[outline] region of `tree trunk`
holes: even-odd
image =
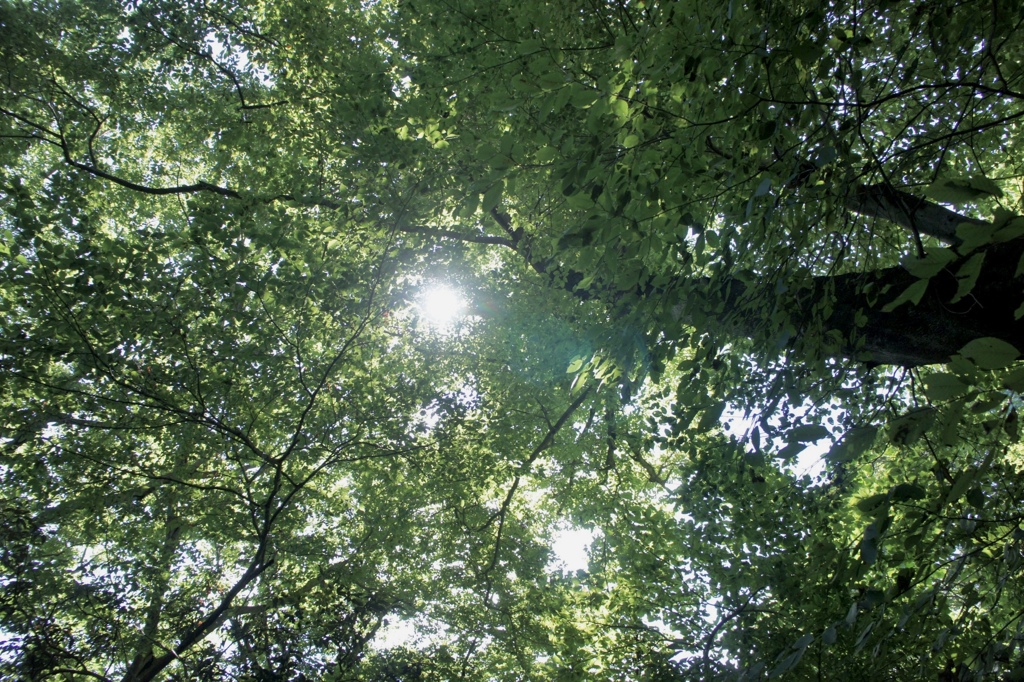
[[[988,247],[984,252],[984,265],[972,290],[955,303],[950,303],[957,293],[958,281],[954,274],[966,259],[960,259],[932,278],[919,304],[906,303],[887,313],[882,311],[884,304],[895,298],[918,279],[901,267],[871,273],[842,276],[834,279],[837,308],[827,323],[853,341],[847,350],[850,355],[874,364],[891,364],[912,367],[946,362],[970,341],[984,337],[994,337],[1010,343],[1019,350],[1024,350],[1024,324],[1014,316],[1024,300],[1024,282],[1015,273],[1024,247],[1024,243],[1018,241]],[[890,286],[888,293],[879,296],[873,307],[864,291],[868,282],[876,288]],[[859,309],[868,318],[863,327],[857,327],[854,318]]]
[[[896,267],[869,272],[814,278],[810,286],[795,292],[787,292],[783,301],[774,292],[774,286],[751,287],[738,280],[727,280],[722,289],[724,294],[708,301],[713,307],[716,300],[723,303],[726,333],[749,337],[765,335],[765,317],[763,313],[776,301],[792,310],[797,329],[791,344],[814,342],[812,337],[834,331],[843,339],[838,350],[842,355],[874,365],[895,365],[911,367],[945,363],[969,342],[981,337],[996,337],[1024,351],[1024,325],[1014,314],[1024,302],[1024,278],[1016,275],[1017,266],[1024,252],[1024,241],[1018,240],[984,248],[984,265],[972,290],[953,304],[959,284],[955,274],[967,258],[961,258],[930,279],[920,303],[905,302],[887,313],[883,309],[919,279],[904,268]],[[707,309],[698,312],[680,304],[674,311],[678,320],[688,324],[707,318]],[[830,302],[831,313],[827,317],[808,315],[802,324],[796,319],[800,312],[810,310],[825,300]]]
[[[1009,242],[981,248],[984,258],[980,273],[972,289],[956,301],[959,285],[956,275],[964,263],[978,251],[960,257],[930,279],[920,303],[906,302],[886,313],[883,309],[920,278],[901,267],[827,277],[815,277],[810,285],[780,301],[772,286],[751,286],[736,278],[719,278],[715,285],[707,278],[678,282],[684,300],[672,309],[675,318],[686,325],[703,328],[715,321],[713,332],[752,338],[765,335],[766,313],[775,304],[790,306],[798,328],[790,343],[812,342],[811,336],[836,331],[842,340],[838,353],[874,365],[895,365],[911,367],[945,363],[971,340],[990,336],[1008,342],[1024,353],[1024,325],[1015,314],[1024,301],[1024,279],[1016,273],[1024,250],[1024,238]],[[956,247],[961,243],[955,229],[961,224],[990,225],[888,186],[876,185],[855,187],[846,203],[847,211],[890,221],[918,237],[925,234]],[[602,289],[596,284],[579,289],[584,273],[559,271],[550,260],[535,261],[507,215],[492,210],[492,215],[512,241],[511,245],[538,271],[583,300],[601,297]],[[807,314],[800,323],[801,311],[820,310],[825,301],[832,312],[823,319]],[[642,286],[637,293],[642,299],[666,295],[663,290]]]

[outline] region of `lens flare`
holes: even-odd
[[[445,285],[436,285],[426,289],[419,298],[418,306],[420,313],[427,322],[436,327],[444,327],[451,324],[465,313],[465,302],[460,292]]]

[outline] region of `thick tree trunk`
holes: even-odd
[[[838,353],[874,365],[897,365],[909,367],[946,363],[973,339],[995,336],[1024,352],[1024,323],[1014,316],[1024,301],[1024,278],[1016,274],[1024,248],[1024,239],[983,247],[984,259],[979,277],[971,290],[956,301],[959,284],[956,274],[972,253],[956,260],[930,279],[920,303],[907,302],[886,313],[883,309],[920,278],[901,267],[813,279],[809,287],[785,294],[787,300],[779,300],[774,285],[752,286],[737,279],[719,278],[715,286],[708,278],[678,283],[684,301],[672,308],[675,318],[684,324],[723,334],[754,338],[766,336],[766,313],[775,305],[789,306],[798,328],[790,343],[810,343],[813,335],[837,332],[842,340]],[[887,186],[877,185],[856,187],[847,201],[847,210],[863,215],[888,220],[919,236],[925,234],[955,246],[961,243],[955,232],[959,224],[986,225],[985,221],[963,216],[941,206]],[[520,233],[513,232],[508,215],[491,213],[533,268],[584,300],[602,296],[595,286],[583,290],[576,288],[585,276],[579,272],[557,273],[551,262],[534,262],[519,241]],[[823,319],[812,314],[800,325],[801,311],[822,310],[818,304],[827,301],[832,312]],[[649,287],[637,291],[640,297],[664,296],[666,292]]]
[[[685,302],[672,308],[676,319],[686,325],[707,328],[720,337],[759,338],[770,344],[767,314],[777,305],[787,310],[797,329],[787,344],[810,348],[820,337],[836,331],[841,341],[838,348],[831,344],[832,351],[874,365],[895,365],[911,367],[945,363],[971,340],[984,337],[996,337],[1024,351],[1024,322],[1015,319],[1015,312],[1024,302],[1024,277],[1014,276],[1024,249],[1024,240],[987,247],[983,268],[972,291],[953,304],[959,286],[955,274],[966,258],[955,262],[931,279],[919,304],[907,302],[886,313],[883,309],[919,279],[901,266],[871,272],[814,278],[808,287],[778,295],[774,285],[749,285],[737,279],[719,280],[717,290],[706,297],[695,293],[712,287],[710,280],[690,281],[681,286],[694,295],[684,295]],[[825,307],[832,309],[826,317],[811,311],[820,311]]]
[[[906,303],[887,313],[881,309],[919,279],[900,267],[877,272],[836,277],[830,284],[835,287],[836,308],[827,323],[852,341],[845,350],[852,356],[876,364],[891,364],[912,367],[946,362],[970,341],[984,337],[1000,338],[1024,352],[1024,322],[1015,318],[1015,313],[1024,301],[1024,278],[1014,276],[1024,247],[1024,241],[989,246],[985,251],[983,268],[973,289],[955,303],[950,302],[957,294],[958,282],[954,274],[965,259],[955,262],[930,280],[926,291],[919,304]],[[876,292],[888,286],[888,292],[876,297],[864,292],[869,283]],[[858,310],[867,318],[862,327],[855,320]]]
[[[852,339],[848,353],[873,363],[912,366],[943,363],[970,341],[984,337],[1000,338],[1024,352],[1024,322],[1016,318],[1016,312],[1024,302],[1024,280],[1017,272],[1024,247],[1024,241],[1016,240],[1008,243],[991,245],[983,249],[984,259],[978,279],[971,290],[954,303],[959,285],[956,275],[971,253],[949,265],[929,281],[928,288],[919,304],[905,303],[888,314],[881,309],[918,279],[902,268],[838,277],[833,280],[836,308],[828,323],[844,333],[844,338]],[[985,221],[961,215],[943,207],[885,185],[857,187],[846,201],[848,210],[863,215],[886,219],[917,235],[929,235],[955,247],[962,243],[955,231],[962,224],[987,225]],[[866,317],[866,323],[859,328],[854,321],[858,310]],[[876,292],[889,287],[884,295],[873,296],[865,291],[869,286]],[[823,281],[816,284],[824,296],[829,285]]]

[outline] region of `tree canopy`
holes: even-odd
[[[1024,457],[1017,426],[1024,385],[1024,203],[1024,5],[1006,0],[701,2],[697,0],[294,0],[236,1],[1,0],[0,22],[0,676],[20,680],[505,680],[1024,679]],[[419,297],[437,283],[460,290],[466,314],[442,326],[425,319]],[[566,528],[593,535],[586,570],[562,570],[552,542]]]

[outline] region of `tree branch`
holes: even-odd
[[[222,619],[230,615],[230,607],[235,597],[248,585],[257,578],[274,563],[273,559],[264,562],[267,540],[265,536],[261,541],[260,546],[249,567],[221,600],[218,606],[193,628],[184,634],[176,646],[159,657],[149,656],[137,670],[129,670],[122,682],[149,682],[157,677],[166,667],[197,642],[202,639],[219,625]]]
[[[956,228],[961,224],[986,225],[986,221],[962,215],[922,198],[900,191],[887,184],[858,186],[846,199],[846,207],[849,211],[862,215],[887,220],[915,234],[925,234],[953,246],[959,245],[960,240],[956,235]]]
[[[467,234],[449,230],[424,226],[397,226],[397,230],[404,233],[413,233],[446,238],[466,242],[504,246],[512,249],[516,249],[516,244],[512,240],[502,237],[493,236],[484,234]]]
[[[75,160],[71,157],[66,141],[62,140],[61,145],[66,162],[73,167],[131,190],[150,195],[166,195],[185,194],[201,192],[209,192],[232,198],[238,199],[242,197],[237,191],[204,182],[200,182],[189,185],[183,185],[167,187],[151,187],[133,182],[106,172],[90,164],[86,164]]]
[[[509,508],[523,476],[542,453],[553,445],[555,437],[590,394],[591,389],[588,385],[561,415],[557,421],[551,426],[543,438],[520,467],[520,473],[516,475],[512,485],[506,495],[500,508],[480,530],[484,529],[497,518],[498,522],[494,547],[489,565],[480,573],[481,577],[487,577],[496,566],[499,559],[504,526]]]

